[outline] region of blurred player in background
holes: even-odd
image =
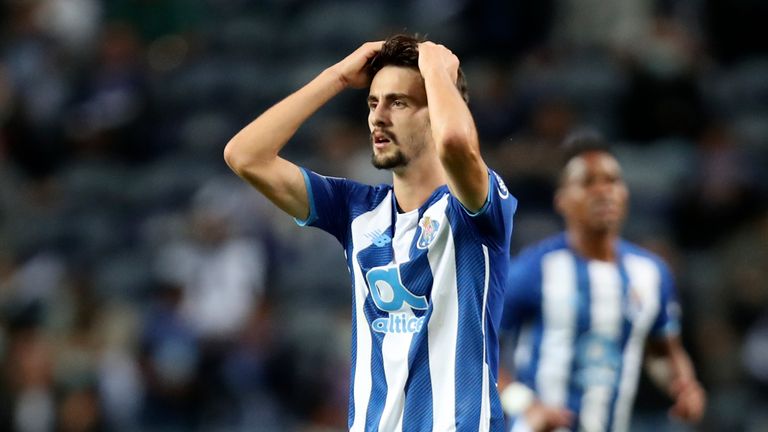
[[[502,309],[512,218],[517,203],[498,176],[486,166],[480,154],[478,136],[466,100],[466,85],[456,56],[443,46],[399,34],[383,42],[367,42],[340,62],[322,72],[308,84],[261,115],[229,141],[224,157],[231,168],[302,225],[316,226],[335,236],[344,248],[353,286],[352,361],[348,425],[351,430],[503,431],[504,420],[496,385],[498,348],[497,331]],[[368,116],[374,167],[392,170],[393,185],[368,186],[346,179],[322,176],[277,156],[299,127],[317,110],[343,89],[369,87]]]
[[[705,408],[705,393],[697,380],[690,360],[679,338],[679,311],[672,275],[660,258],[645,250],[620,238],[620,231],[627,212],[628,194],[619,163],[601,138],[597,134],[585,133],[572,136],[566,143],[566,162],[561,174],[554,207],[565,219],[566,231],[525,250],[511,262],[502,325],[505,339],[516,339],[515,371],[510,383],[500,388],[505,412],[513,419],[512,431],[578,430],[591,431],[627,431],[641,365],[645,361],[652,379],[675,400],[671,413],[687,421],[699,421]],[[503,382],[510,377],[503,372]]]

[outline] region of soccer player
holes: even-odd
[[[706,396],[695,376],[693,367],[679,339],[679,311],[672,277],[668,268],[656,255],[620,238],[620,231],[627,212],[628,191],[618,162],[602,139],[594,134],[577,134],[566,141],[567,154],[554,201],[556,209],[565,220],[566,231],[525,250],[513,260],[510,269],[502,322],[504,341],[517,338],[514,380],[508,385],[500,384],[502,402],[513,423],[512,431],[578,430],[583,431],[627,431],[644,352],[652,379],[675,400],[671,412],[685,420],[696,421],[702,416]],[[503,372],[502,381],[508,381],[509,375]]]
[[[368,42],[257,118],[231,139],[225,150],[225,159],[231,168],[302,225],[315,226],[335,236],[344,248],[353,289],[351,382],[348,423],[352,431],[501,431],[505,425],[496,387],[498,349],[497,331],[502,309],[512,222],[516,202],[500,179],[481,159],[477,133],[466,100],[466,84],[456,56],[444,46],[399,34],[383,42]],[[278,157],[279,151],[308,117],[343,89],[366,87],[373,166],[392,171],[392,185],[369,186],[346,179],[323,176]]]

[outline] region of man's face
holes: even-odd
[[[569,226],[577,228],[585,228],[590,231],[602,233],[607,232],[618,233],[626,214],[628,198],[628,191],[623,179],[620,166],[615,158],[607,152],[595,150],[587,152],[572,159],[565,168],[562,183],[558,191],[555,202],[558,210],[563,216]]]
[[[381,169],[396,169],[404,167],[414,158],[418,157],[425,148],[432,143],[426,93],[423,80],[418,70],[404,67],[386,66],[377,73],[371,82],[368,99],[369,114],[368,120],[373,150],[372,162],[375,167]]]

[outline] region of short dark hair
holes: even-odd
[[[386,39],[379,53],[370,60],[367,66],[368,73],[371,80],[384,66],[397,66],[411,68],[419,71],[418,62],[418,45],[426,40],[419,35],[396,34]],[[456,85],[464,101],[468,103],[469,99],[466,78],[460,66],[457,73],[457,81]]]
[[[562,185],[564,179],[565,169],[571,160],[586,153],[595,151],[606,153],[614,157],[615,154],[601,133],[594,129],[590,128],[585,128],[573,132],[566,136],[562,143],[561,150],[562,160],[559,178],[559,183]]]

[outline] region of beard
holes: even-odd
[[[394,153],[386,154],[380,154],[372,153],[371,162],[374,167],[378,169],[394,169],[406,166],[408,164],[409,160],[399,148],[395,148]]]
[[[406,167],[412,160],[420,157],[422,153],[428,145],[428,134],[430,134],[430,129],[425,127],[425,137],[417,137],[407,136],[401,141],[391,132],[388,131],[384,133],[390,141],[392,148],[389,152],[376,153],[375,149],[372,149],[371,163],[375,168],[380,169],[395,170]],[[407,156],[400,144],[401,142],[405,143],[405,147],[409,150]],[[371,138],[373,142],[373,134]]]

